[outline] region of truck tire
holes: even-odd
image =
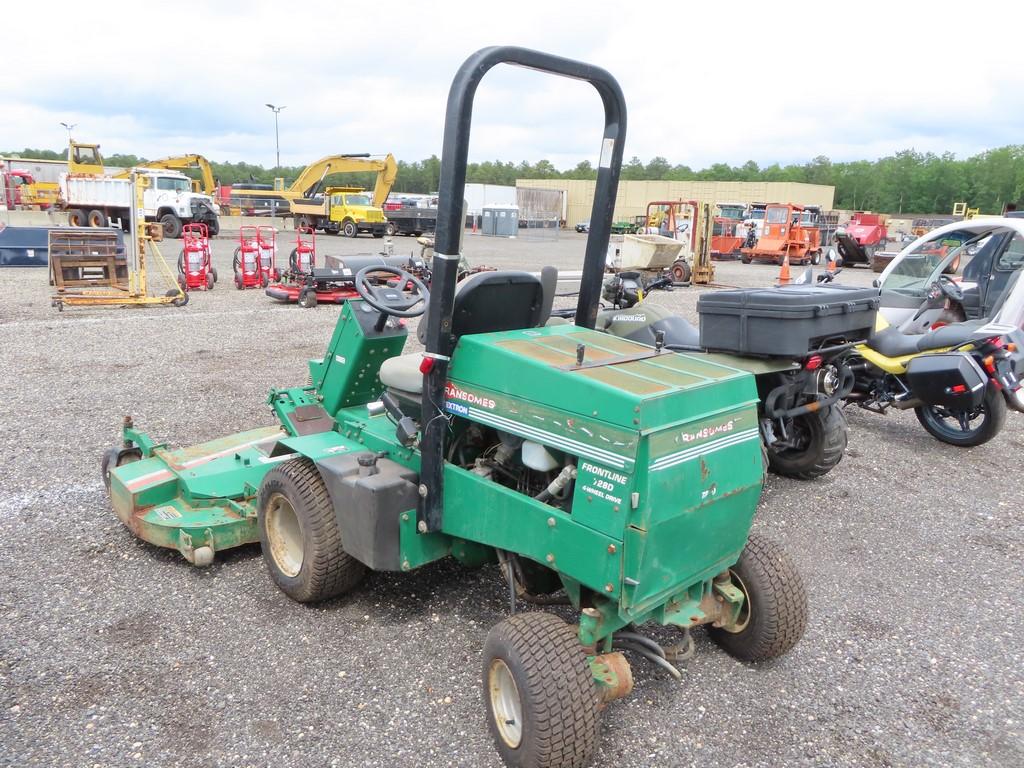
[[[160,222],[163,228],[165,239],[176,239],[181,236],[182,228],[182,222],[174,213],[167,213],[160,217]]]
[[[776,658],[791,650],[805,633],[808,617],[808,605],[806,592],[800,574],[786,553],[778,544],[755,533],[751,533],[739,560],[729,571],[734,583],[744,593],[746,600],[736,625],[729,627],[708,627],[708,633],[712,640],[734,658],[747,662],[761,662]]]
[[[671,265],[670,269],[673,283],[681,284],[688,283],[691,277],[691,269],[689,264],[683,259],[678,259]]]
[[[77,227],[82,227],[87,225],[85,212],[79,209],[71,209],[68,213],[68,222],[70,226]]]
[[[282,591],[297,602],[313,602],[335,597],[353,589],[365,575],[366,567],[344,551],[335,513],[328,491],[316,467],[308,458],[288,460],[268,472],[261,484],[258,496],[258,525],[263,557],[271,578]]]
[[[777,451],[768,446],[768,467],[773,473],[800,480],[811,480],[826,474],[839,464],[844,455],[848,440],[846,416],[838,405],[831,405],[824,409],[793,418],[793,426],[805,440],[801,448],[788,448]]]
[[[108,220],[106,214],[101,209],[93,209],[88,212],[87,219],[87,223],[89,227],[98,228],[102,228],[108,226]]]
[[[358,228],[354,221],[350,220],[345,220],[342,226],[342,231],[345,236],[351,238],[357,237],[358,233]]]
[[[303,228],[313,228],[315,232],[315,228],[312,222],[308,217],[304,216],[299,216],[294,223],[294,228],[296,232]]]
[[[385,226],[384,230],[384,234],[390,237],[395,235],[397,231],[394,222],[388,222]]]
[[[220,231],[219,219],[215,218],[207,223],[208,233],[211,238],[218,235]]]

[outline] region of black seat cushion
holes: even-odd
[[[929,350],[955,346],[969,341],[977,334],[977,330],[988,323],[986,319],[952,324],[940,327],[923,335],[918,345],[918,350]]]
[[[883,330],[872,335],[867,342],[868,347],[887,357],[899,357],[916,353],[921,336],[904,334],[894,327],[888,327]]]
[[[497,271],[476,274],[467,279],[456,294],[454,304],[452,333],[455,338],[468,334],[477,334],[536,327],[541,324],[544,307],[544,290],[540,279],[526,272],[512,271]]]

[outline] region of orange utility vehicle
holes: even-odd
[[[787,255],[791,265],[820,264],[822,253],[820,230],[815,226],[806,226],[801,223],[801,217],[804,207],[793,203],[781,204],[773,203],[766,207],[763,232],[754,247],[741,249],[741,260],[745,265],[755,261],[764,261],[781,265]]]

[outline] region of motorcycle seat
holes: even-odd
[[[918,344],[922,336],[904,334],[895,327],[890,326],[881,331],[874,334],[867,340],[866,346],[882,355],[892,358],[915,354],[919,351]]]
[[[975,337],[978,329],[987,324],[989,320],[975,320],[942,326],[923,335],[918,345],[918,349],[922,351],[950,347],[965,343]]]
[[[921,335],[904,334],[894,327],[889,327],[871,337],[867,342],[867,346],[877,352],[888,357],[898,357],[915,354],[919,352],[952,347],[969,341],[975,337],[977,330],[986,324],[988,320],[977,320],[946,325]]]

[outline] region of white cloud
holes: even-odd
[[[80,4],[50,2],[46,14],[56,21],[43,36],[19,33],[39,26],[39,12],[25,3],[5,8],[5,61],[18,63],[0,70],[1,148],[62,147],[66,137],[60,121],[78,123],[75,137],[102,142],[105,151],[154,156],[198,151],[213,159],[273,164],[273,117],[264,102],[288,105],[280,115],[282,162],[298,165],[335,152],[394,152],[400,159],[417,160],[439,152],[447,89],[458,65],[473,50],[494,43],[520,44],[599,64],[620,79],[630,109],[626,154],[703,167],[717,161],[800,162],[821,154],[837,159],[872,158],[908,147],[965,154],[1018,140],[1024,109],[1024,85],[1011,32],[1024,18],[1019,5],[977,1],[965,15],[962,5],[864,2],[856,4],[752,2],[638,5],[607,2],[428,3],[391,0],[385,4],[308,1],[299,8],[278,2],[178,2],[171,20],[164,4],[107,2],[98,13],[82,13]],[[559,168],[597,157],[601,123],[600,103],[588,86],[503,67],[486,76],[477,97],[471,156],[475,159],[551,159]]]

